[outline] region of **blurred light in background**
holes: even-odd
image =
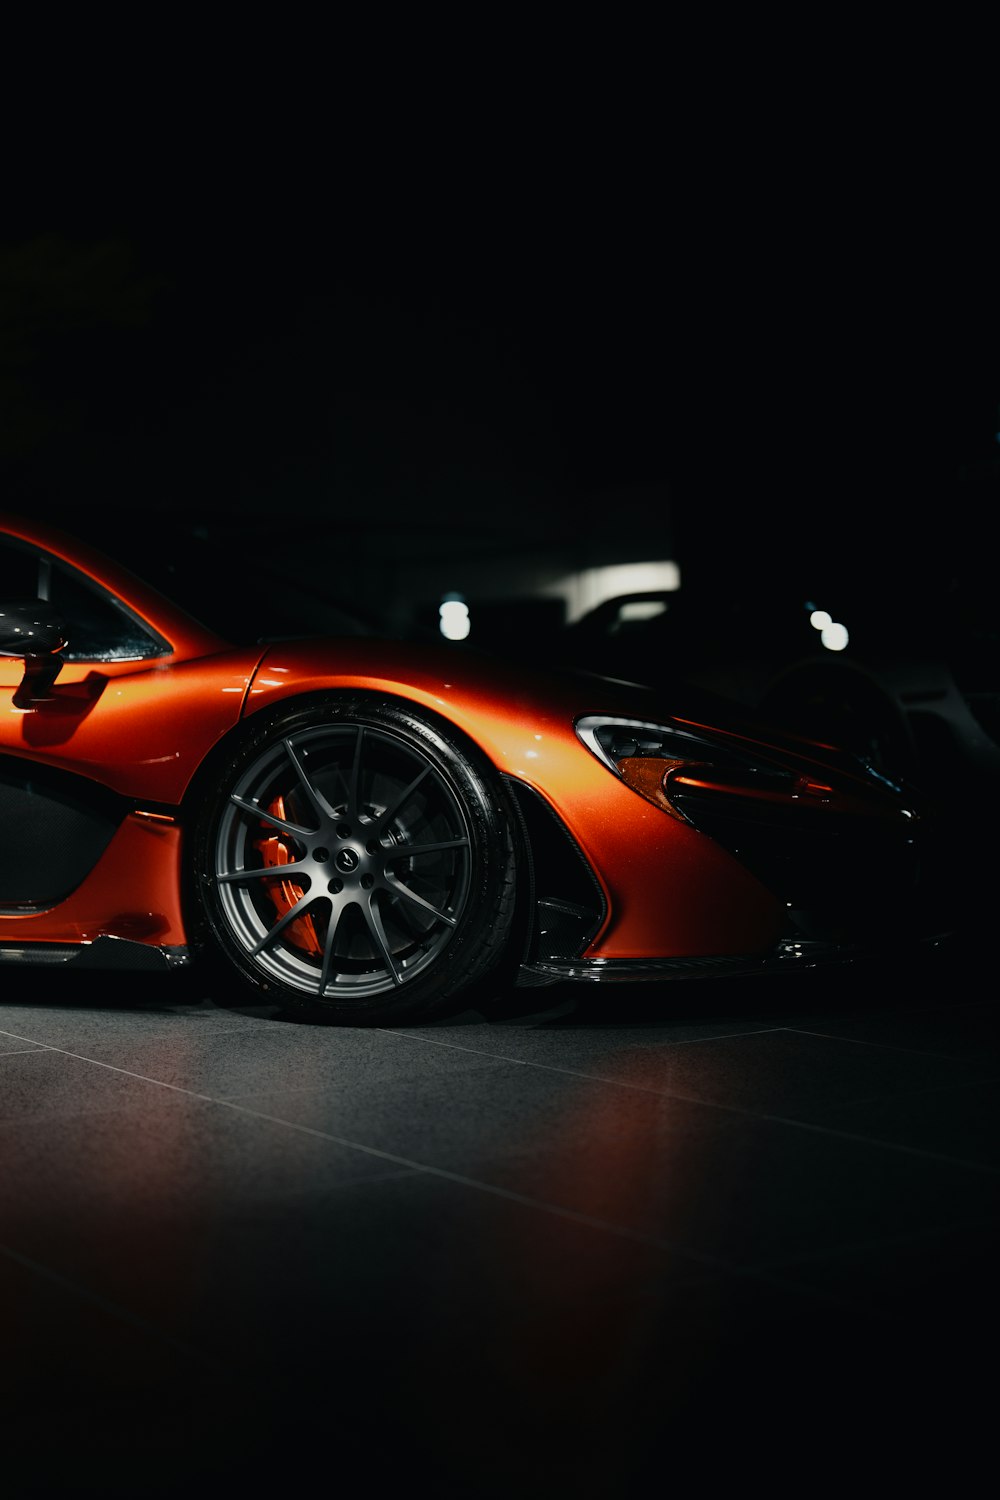
[[[622,595],[646,592],[678,590],[681,585],[680,568],[674,560],[623,563],[583,569],[546,584],[540,591],[549,596],[560,596],[565,601],[567,623],[571,623],[604,602]]]
[[[667,606],[663,600],[640,600],[632,599],[623,601],[618,614],[618,618],[620,622],[638,621],[656,618],[666,612]]]
[[[811,625],[820,632],[822,645],[827,649],[833,651],[843,651],[849,643],[849,633],[844,625],[834,621],[828,611],[812,608],[808,603],[806,608],[811,608],[809,619]]]
[[[439,607],[440,629],[442,635],[447,639],[456,641],[465,639],[470,635],[471,625],[468,606],[461,595],[453,592],[445,595]]]

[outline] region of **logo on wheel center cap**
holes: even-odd
[[[346,873],[357,869],[360,861],[357,852],[351,848],[345,847],[337,853],[335,862],[338,869]]]

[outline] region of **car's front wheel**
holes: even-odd
[[[504,952],[512,927],[515,897],[514,826],[505,795],[486,765],[418,713],[388,701],[333,697],[286,710],[254,729],[225,765],[204,803],[194,836],[195,883],[202,915],[213,944],[259,1001],[273,1002],[301,1017],[365,1026],[421,1017],[445,1008],[490,973]]]

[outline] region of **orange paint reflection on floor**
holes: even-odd
[[[675,1280],[688,1286],[715,1274],[695,1260],[668,1250],[670,1240],[685,1241],[682,1224],[671,1217],[686,1218],[695,1154],[677,1116],[691,1106],[657,1094],[592,1083],[568,1085],[559,1114],[550,1119],[540,1147],[537,1119],[520,1155],[513,1139],[510,1159],[475,1174],[567,1213],[483,1201],[483,1233],[473,1281],[489,1280],[490,1294],[469,1311],[467,1331],[457,1317],[456,1341],[468,1340],[496,1373],[497,1390],[489,1393],[502,1410],[509,1396],[525,1406],[551,1434],[564,1417],[578,1425],[584,1417],[603,1427],[622,1392],[636,1390],[636,1375],[656,1354],[655,1383],[665,1400],[697,1379],[701,1357],[685,1325],[685,1291],[671,1289]],[[628,1074],[629,1058],[649,1056],[643,1048],[616,1057],[615,1073]],[[663,1357],[676,1318],[678,1337],[676,1364]],[[678,1193],[671,1195],[670,1160],[677,1163]]]

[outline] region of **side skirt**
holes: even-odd
[[[155,946],[109,935],[103,935],[91,942],[82,944],[36,943],[0,945],[0,965],[49,966],[68,964],[76,968],[97,971],[162,972],[187,965],[190,961],[190,950],[185,946]]]

